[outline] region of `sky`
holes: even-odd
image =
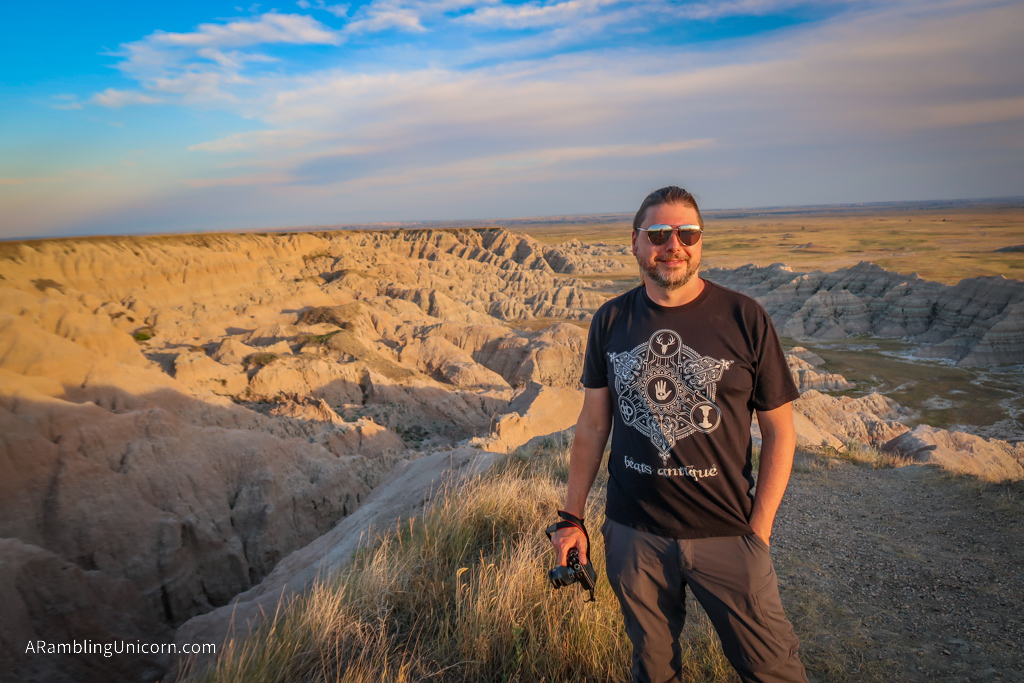
[[[325,0],[239,5],[221,0],[87,3],[54,1],[39,5],[9,2],[0,18],[0,238],[208,231],[416,220],[468,220],[634,211],[648,191],[678,184],[695,193],[703,209],[1012,196],[1024,195],[1024,4],[1018,0],[636,0],[377,0],[332,4]]]

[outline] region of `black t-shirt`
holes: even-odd
[[[752,410],[771,410],[799,397],[771,319],[756,300],[705,280],[705,288],[694,301],[679,307],[663,307],[650,300],[643,285],[605,303],[595,314],[590,330],[583,374],[583,385],[588,388],[610,387],[614,416],[606,516],[630,527],[671,538],[698,538],[752,534],[748,522],[752,507],[751,422]]]

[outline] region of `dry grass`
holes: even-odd
[[[816,447],[801,446],[797,450],[793,471],[803,473],[827,471],[841,465],[843,460],[861,467],[876,469],[891,469],[914,464],[913,459],[899,454],[883,452],[872,446],[864,444],[856,440],[850,440],[844,443],[843,451],[824,444]]]
[[[890,469],[913,464],[913,459],[900,454],[883,452],[872,446],[864,444],[856,440],[850,440],[844,443],[846,449],[838,453],[839,457],[850,461],[856,464],[877,469]]]
[[[568,450],[563,446],[509,457],[486,474],[447,493],[419,518],[413,518],[360,554],[343,574],[329,578],[282,608],[255,636],[227,645],[214,668],[184,679],[204,682],[459,681],[629,681],[630,648],[616,600],[604,578],[603,545],[599,532],[592,538],[595,568],[600,576],[595,603],[584,603],[584,593],[575,586],[553,591],[545,577],[554,557],[542,529],[561,505]],[[684,637],[685,681],[736,681],[704,613],[693,610]],[[601,494],[592,497],[588,517],[596,532],[602,521]]]
[[[1002,274],[1009,278],[1024,279],[1024,252],[997,252],[999,248],[1023,243],[1024,211],[1017,202],[1000,205],[953,206],[940,209],[899,206],[877,207],[814,207],[736,211],[708,211],[704,217],[706,226],[704,260],[706,266],[733,268],[752,263],[763,266],[780,261],[799,271],[822,270],[829,272],[868,260],[900,273],[918,272],[924,278],[955,285],[961,278]],[[510,229],[522,231],[547,244],[574,238],[589,242],[628,244],[631,235],[628,221],[586,221],[582,217],[576,223],[509,225]]]

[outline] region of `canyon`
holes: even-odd
[[[471,471],[538,438],[568,438],[583,398],[579,386],[588,320],[631,272],[628,247],[573,241],[552,245],[500,228],[89,238],[0,244],[0,571],[0,591],[5,607],[0,633],[0,666],[22,681],[149,680],[163,676],[173,662],[165,655],[127,657],[25,656],[26,641],[90,641],[219,642],[234,627],[249,627],[285,593],[300,592],[318,573],[344,565],[360,535],[414,513],[441,479]],[[782,265],[707,270],[706,277],[754,296],[766,307],[783,336],[809,342],[866,335],[907,339],[917,356],[969,367],[1024,364],[1024,283],[999,277],[970,278],[953,287],[863,264],[831,272],[794,273]],[[1024,479],[1024,446],[914,423],[915,412],[878,393],[856,395],[850,382],[809,349],[795,346],[786,356],[803,396],[794,404],[800,447],[845,450],[855,442],[991,480]]]

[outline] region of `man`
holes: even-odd
[[[790,402],[800,394],[793,382],[776,333],[765,310],[750,298],[697,277],[702,251],[703,222],[692,194],[672,185],[649,194],[633,219],[632,250],[643,273],[643,285],[604,304],[593,317],[583,372],[585,396],[571,453],[565,513],[581,518],[614,420],[604,534],[608,577],[621,606],[633,648],[633,679],[642,682],[679,680],[681,673],[680,635],[685,617],[685,586],[689,586],[717,629],[726,656],[744,681],[764,683],[807,681],[793,628],[784,615],[769,549],[773,522],[790,475],[795,443]],[[573,546],[586,563],[586,539],[580,529],[568,523],[552,537],[561,565]],[[756,410],[763,439],[755,494],[753,488],[750,429],[752,410]]]

